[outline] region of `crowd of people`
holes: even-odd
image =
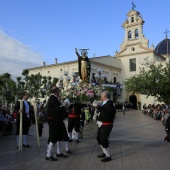
[[[43,130],[44,122],[48,123],[49,130],[49,134],[47,142],[47,148],[46,155],[45,159],[51,161],[56,161],[58,157],[66,158],[72,153],[69,147],[69,143],[74,141],[78,144],[83,137],[83,132],[84,126],[88,125],[91,121],[95,121],[98,127],[97,140],[98,143],[102,149],[102,154],[98,156],[102,162],[107,162],[111,160],[111,157],[109,151],[109,143],[108,138],[113,126],[113,123],[116,111],[115,107],[113,103],[110,99],[110,93],[106,91],[102,93],[101,98],[101,102],[95,105],[88,103],[81,103],[77,101],[72,101],[67,98],[63,99],[60,98],[60,91],[58,87],[55,86],[51,88],[51,94],[47,101],[45,101],[42,103],[38,102],[37,109],[37,115],[39,136],[41,137],[43,134]],[[27,92],[24,92],[21,97],[21,101],[18,100],[13,107],[12,112],[7,114],[2,108],[0,114],[0,132],[4,132],[6,130],[13,133],[16,137],[17,149],[20,150],[21,143],[22,147],[28,148],[32,147],[30,146],[28,136],[30,127],[32,123],[35,123],[35,119],[33,111],[33,107],[28,100],[29,96]],[[20,139],[20,116],[22,114],[22,144]],[[52,156],[52,151],[55,145],[56,147],[56,157]],[[12,121],[15,123],[16,127],[14,130],[12,126]]]
[[[5,108],[0,108],[0,136],[3,135],[12,135],[13,133],[14,128],[13,130],[13,124],[15,121],[15,120],[12,113],[8,110]]]
[[[128,102],[123,102],[125,103],[120,102],[116,102],[115,104],[114,102],[114,105],[117,111],[123,111],[124,107],[126,110],[130,110],[134,108],[133,107],[132,103]]]
[[[13,106],[12,108],[0,108],[0,135],[10,135],[15,134],[15,130],[13,124],[15,125],[17,118],[18,110],[19,109]],[[80,118],[80,122],[79,137],[80,139],[83,138],[83,130],[84,126],[93,120],[96,120],[98,113],[95,112],[95,107],[90,103],[86,104],[82,104]],[[38,100],[37,107],[37,114],[38,126],[39,136],[41,137],[43,133],[43,123],[47,121],[46,108],[46,100],[42,101],[44,102],[39,102]],[[130,103],[123,103],[117,102],[113,104],[118,112],[123,110],[123,108],[124,106],[126,110],[131,110],[132,108],[132,104]],[[30,102],[30,108],[29,115],[30,113],[29,121],[29,125],[34,124],[35,122],[34,108],[32,104]],[[65,118],[68,118],[68,113],[66,113]]]
[[[97,141],[102,150],[102,154],[97,156],[101,159],[102,162],[107,162],[111,160],[111,156],[109,152],[109,143],[108,139],[113,126],[116,110],[128,110],[132,109],[131,104],[129,103],[114,103],[110,99],[110,94],[106,91],[101,94],[101,102],[95,101],[91,105],[90,103],[86,104],[72,101],[67,98],[63,99],[60,98],[60,92],[58,87],[54,86],[51,90],[51,94],[47,101],[45,100],[37,105],[38,115],[38,128],[40,138],[43,134],[43,124],[45,120],[48,124],[49,130],[49,134],[47,142],[47,148],[46,155],[45,159],[51,161],[57,161],[57,157],[67,158],[72,152],[69,148],[69,143],[74,141],[79,144],[81,138],[83,140],[83,132],[84,126],[88,125],[92,121],[96,121],[98,128],[97,137]],[[17,149],[19,144],[20,112],[22,112],[23,118],[23,147],[30,148],[27,138],[31,124],[32,105],[27,100],[29,96],[25,91],[22,95],[23,105],[22,103],[22,108],[20,108],[21,104],[19,101],[16,102],[14,108],[14,112],[8,112],[2,108],[0,111],[0,132],[10,132],[13,130],[12,123],[16,121],[16,133]],[[153,105],[149,104],[148,107],[145,103],[143,106],[142,113],[153,118],[153,119],[161,121],[165,128],[167,134],[164,141],[170,142],[169,135],[170,137],[170,109],[163,104]],[[56,157],[52,156],[52,151],[55,145],[56,147]]]
[[[165,127],[166,134],[167,134],[164,140],[165,141],[170,142],[170,111],[169,107],[164,104],[160,104],[154,105],[148,104],[148,106],[145,104],[144,103],[142,113],[153,118],[153,119],[161,121],[163,126]]]

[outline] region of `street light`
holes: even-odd
[[[103,70],[102,68],[98,68],[97,71],[97,75],[96,73],[94,77],[97,79],[97,83],[101,84],[105,82],[104,81],[107,77],[107,75]]]
[[[59,80],[60,80],[59,84],[59,88],[62,89],[63,87],[63,82],[64,78],[62,77],[60,77]]]
[[[66,78],[67,81],[69,82],[71,79],[72,78],[68,75]]]
[[[69,73],[67,72],[69,71],[64,71],[64,75],[67,77]]]
[[[71,80],[71,78],[67,71],[64,71],[64,73],[65,79],[62,75],[59,79],[59,87],[60,89],[64,89],[65,86],[66,90],[67,90],[68,87]],[[64,82],[64,80],[65,80],[65,81]]]

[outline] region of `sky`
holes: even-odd
[[[113,56],[116,50],[120,52],[120,46],[124,39],[124,30],[121,26],[127,17],[126,15],[132,8],[131,0],[0,0],[0,75],[7,72],[13,77],[21,76],[23,69],[30,68],[43,65],[43,61],[47,65],[55,63],[55,58],[57,58],[59,63],[75,60],[77,60],[77,57],[75,53],[75,48],[81,49],[86,48],[90,49],[88,52],[88,58],[109,55]],[[139,11],[145,22],[143,28],[143,32],[146,38],[149,39],[149,46],[156,45],[165,38],[165,31],[166,29],[170,31],[170,24],[169,20],[170,16],[169,8],[170,4],[170,0],[132,0],[136,6],[135,10]]]

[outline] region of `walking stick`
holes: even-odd
[[[22,133],[23,129],[22,127],[23,121],[22,122],[23,118],[22,112],[23,108],[23,100],[20,100],[20,108],[19,112],[20,116],[20,123],[19,136],[19,145],[18,150],[21,151],[22,151],[23,146],[22,142],[23,143],[22,139],[22,135],[23,131]]]
[[[39,133],[38,128],[37,114],[37,102],[35,101],[37,101],[35,97],[34,110],[35,122],[36,126],[36,130],[37,142],[38,147],[40,147]]]

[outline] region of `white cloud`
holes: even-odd
[[[41,66],[43,62],[43,57],[39,54],[36,53],[32,51],[32,49],[18,41],[10,37],[0,30],[0,75],[4,73],[9,73],[13,77],[21,76],[23,70],[27,68],[32,68],[37,66]]]

